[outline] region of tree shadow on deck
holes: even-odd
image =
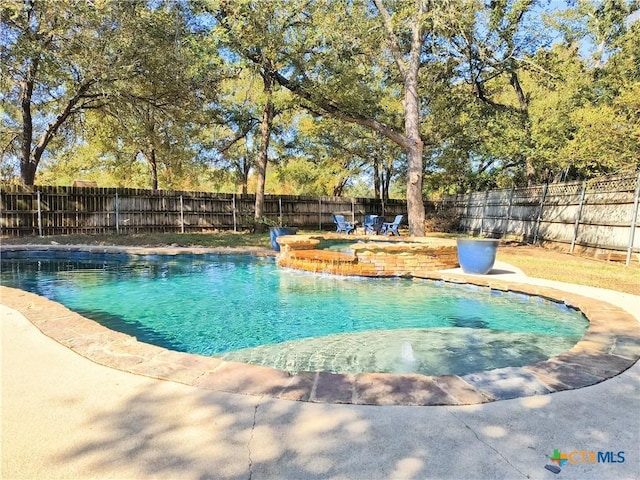
[[[118,404],[100,406],[78,427],[94,433],[58,458],[62,465],[82,464],[84,472],[117,472],[137,478],[249,479],[270,478],[324,479],[329,478],[548,478],[549,472],[543,469],[555,449],[627,451],[629,455],[636,451],[639,438],[638,419],[621,419],[619,406],[605,400],[611,395],[626,399],[628,411],[637,411],[640,406],[639,370],[637,364],[624,381],[615,378],[578,395],[567,392],[464,407],[432,407],[337,405],[277,400],[262,397],[214,392],[168,382],[152,381],[143,389],[127,393]],[[564,478],[601,478],[612,466],[580,464],[563,467]],[[617,478],[637,475],[637,463],[631,457],[627,463],[615,466]],[[576,418],[589,418],[589,424],[580,423]],[[625,429],[617,428],[620,421],[624,422]],[[243,389],[251,390],[251,385],[241,385]]]

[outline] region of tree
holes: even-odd
[[[115,79],[115,72],[128,77],[131,73],[131,65],[123,64],[109,46],[114,20],[108,5],[100,9],[89,2],[62,0],[58,2],[37,2],[33,0],[9,0],[0,7],[3,35],[2,61],[6,68],[2,86],[2,104],[19,106],[6,108],[2,120],[3,143],[12,145],[4,151],[18,156],[22,181],[28,185],[33,185],[38,165],[57,135],[67,135],[70,142],[74,136],[73,124],[82,112],[102,107]]]
[[[279,179],[293,182],[288,190],[343,194],[364,178],[372,179],[374,195],[387,199],[394,177],[404,177],[411,235],[422,234],[422,194],[468,190],[631,171],[638,166],[638,50],[637,1],[570,2],[567,9],[543,17],[534,0],[454,0],[442,3],[425,0],[270,0],[217,0],[108,2],[7,0],[0,6],[2,59],[0,149],[3,176],[12,163],[19,166],[23,183],[34,183],[37,174],[53,180],[84,172],[122,184],[181,187],[231,178],[244,191],[256,182],[256,218],[262,216],[264,192]],[[552,44],[540,24],[542,18],[564,34],[565,42]]]
[[[271,44],[276,47],[273,56],[267,57],[262,50],[245,49],[244,56],[262,67],[267,59],[272,69],[269,73],[276,82],[296,95],[312,110],[320,109],[322,113],[375,130],[401,147],[406,152],[408,165],[407,184],[407,204],[410,234],[424,235],[424,207],[422,199],[423,142],[420,132],[420,104],[418,88],[418,78],[429,4],[423,1],[398,2],[394,11],[390,12],[380,0],[374,0],[375,9],[371,9],[366,2],[345,3],[341,2],[291,2],[278,4],[277,14],[279,28],[272,28]],[[384,120],[395,116],[384,112],[384,102],[380,94],[382,84],[375,81],[383,78],[388,81],[394,82],[402,96],[404,133]],[[392,59],[397,69],[399,79],[384,75],[386,65],[385,56]],[[353,68],[354,62],[363,61],[359,68]],[[386,47],[381,50],[381,40],[386,40]]]
[[[310,194],[340,196],[357,181],[367,181],[369,194],[373,193],[376,198],[388,199],[391,182],[397,177],[401,170],[399,164],[403,154],[398,147],[385,139],[381,139],[376,132],[352,123],[348,123],[329,117],[298,114],[295,126],[295,136],[287,142],[287,148],[285,164],[281,169],[287,169],[287,180],[297,184],[297,191]],[[290,157],[297,160],[290,169],[287,164]],[[305,190],[304,185],[309,185],[311,189]]]
[[[196,146],[200,137],[199,132],[211,122],[217,120],[208,114],[211,110],[208,104],[216,99],[221,73],[215,67],[218,63],[216,52],[207,49],[199,33],[188,29],[188,15],[179,4],[169,2],[151,7],[145,4],[123,3],[116,7],[124,9],[119,26],[119,34],[113,46],[127,56],[139,74],[124,81],[117,81],[115,90],[99,113],[95,114],[99,123],[109,125],[116,139],[109,150],[128,148],[134,157],[139,156],[145,160],[149,168],[150,180],[149,185],[153,190],[159,187],[159,172],[164,169],[164,186],[180,184],[175,178],[181,169],[181,165],[194,161]]]
[[[409,12],[407,29],[411,32],[410,41],[403,45],[400,36],[403,32],[397,32],[394,21],[381,0],[373,0],[381,16],[386,33],[386,39],[402,80],[404,95],[403,101],[405,133],[403,137],[395,140],[403,149],[407,156],[408,169],[407,180],[407,211],[409,219],[410,235],[423,236],[425,231],[424,221],[425,217],[424,204],[422,199],[423,155],[424,143],[421,136],[420,105],[418,85],[418,74],[421,63],[421,57],[424,39],[425,17],[428,7],[427,2],[420,0],[416,0],[414,8]]]
[[[9,143],[20,147],[6,150],[19,156],[23,183],[33,184],[37,170],[43,158],[52,156],[56,138],[62,138],[66,148],[74,144],[78,147],[87,140],[85,129],[117,139],[108,150],[129,149],[145,158],[149,167],[152,188],[158,188],[159,165],[182,156],[177,150],[178,145],[188,145],[183,136],[194,133],[190,126],[204,118],[199,114],[215,90],[215,76],[204,73],[202,62],[197,61],[192,48],[196,43],[201,50],[203,44],[192,40],[193,33],[188,30],[186,13],[175,2],[156,2],[153,6],[142,0],[123,2],[84,2],[69,0],[45,2],[11,0],[2,7],[3,28],[8,32],[2,58],[8,66],[8,74],[3,80],[3,101],[20,105],[20,109],[9,109],[3,119],[3,135],[14,135]],[[208,67],[216,55],[207,55]],[[91,128],[96,122],[101,128]],[[105,126],[110,126],[111,132],[107,133]]]
[[[634,157],[631,110],[618,111],[624,89],[613,87],[617,75],[609,66],[614,64],[618,54],[632,45],[622,42],[626,31],[636,23],[624,20],[632,2],[579,2],[575,7],[542,17],[532,9],[535,3],[524,0],[511,2],[497,1],[487,4],[471,1],[466,3],[468,8],[443,11],[437,24],[438,40],[433,51],[441,60],[422,69],[428,75],[422,80],[430,100],[430,114],[423,126],[423,135],[434,137],[437,146],[432,152],[428,185],[434,190],[463,191],[537,183],[564,178],[587,178],[592,176],[624,171],[622,164],[631,165]],[[555,29],[539,25],[542,18],[565,33],[566,43],[551,45],[550,38]],[[598,44],[591,57],[583,57],[589,44]],[[587,37],[593,40],[585,44],[582,40]],[[468,102],[470,93],[476,101]]]
[[[472,0],[462,2],[463,7],[452,2],[438,18],[437,28],[439,41],[435,49],[435,53],[453,63],[454,74],[450,79],[455,90],[461,79],[467,87],[469,94],[479,106],[475,107],[461,106],[462,110],[477,116],[477,121],[472,130],[460,130],[465,135],[475,136],[479,140],[467,156],[478,164],[477,172],[485,174],[493,169],[504,170],[505,166],[523,171],[517,176],[524,176],[530,185],[536,181],[537,173],[530,138],[531,119],[529,111],[530,99],[522,83],[522,74],[529,68],[536,68],[531,61],[531,57],[538,49],[545,48],[550,41],[543,32],[532,10],[535,2],[531,0],[506,1],[500,0],[487,3]],[[460,141],[468,146],[468,140],[461,138],[452,143]]]
[[[257,174],[257,181],[254,213],[255,211],[256,228],[263,228],[259,221],[264,215],[264,200],[269,150],[274,118],[277,113],[274,98],[276,85],[274,79],[275,60],[282,38],[279,32],[282,22],[286,23],[288,19],[286,3],[274,1],[268,2],[257,2],[249,0],[221,1],[212,11],[217,20],[218,29],[214,30],[214,34],[221,42],[221,48],[227,48],[241,59],[248,60],[262,80],[263,92],[261,100],[260,137],[258,156],[256,164]]]
[[[608,40],[603,44],[599,42],[593,57],[588,55],[589,50],[582,40],[588,35],[590,20],[600,15],[589,2],[580,2],[575,9],[563,10],[547,19],[564,32],[566,41],[528,53],[520,58],[519,77],[523,90],[527,92],[526,127],[522,132],[521,150],[526,156],[530,181],[541,182],[568,179],[579,179],[633,170],[637,153],[632,144],[633,116],[616,111],[626,89],[617,87],[619,76],[613,67],[618,54],[626,50],[625,45],[633,52],[634,47],[622,41],[627,30],[624,22],[609,26],[615,35],[600,35]],[[508,153],[499,145],[508,145],[513,128],[506,125],[496,137],[500,144],[494,142],[490,151]],[[491,99],[505,105],[507,96],[494,93]],[[494,92],[507,91],[504,80],[500,88]],[[602,2],[598,9],[605,8],[608,2]]]
[[[611,54],[601,69],[596,65],[589,72],[589,86],[581,91],[581,104],[571,112],[570,117],[574,127],[573,134],[559,154],[581,178],[589,178],[602,175],[621,174],[637,172],[640,165],[640,102],[638,98],[640,91],[640,22],[637,21],[609,47]]]

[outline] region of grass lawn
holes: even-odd
[[[38,237],[2,238],[2,244],[49,244],[53,242],[66,245],[126,246],[152,247],[157,246],[179,246],[224,247],[256,247],[271,248],[270,241],[268,233],[259,234],[255,233],[238,233],[230,231],[195,234],[191,233],[186,234],[174,233],[151,233],[124,235],[114,235],[110,234],[98,235],[67,235]]]
[[[515,266],[519,268],[529,276],[570,283],[605,288],[640,295],[640,265],[636,262],[628,266],[620,262],[612,262],[574,255],[550,249],[528,245],[518,245],[514,246],[500,246],[498,250],[497,259]]]
[[[619,263],[593,259],[529,245],[508,244],[499,246],[497,259],[518,267],[529,276],[577,284],[599,287],[640,295],[640,265],[636,262],[629,266]],[[222,232],[217,233],[195,234],[162,233],[126,235],[76,235],[41,237],[3,238],[2,244],[48,244],[54,243],[73,245],[169,246],[238,247],[257,247],[270,248],[269,234]]]

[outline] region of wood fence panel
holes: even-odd
[[[198,192],[151,190],[120,188],[75,187],[40,186],[29,187],[8,185],[0,187],[0,235],[6,236],[67,234],[80,233],[94,234],[103,233],[119,233],[126,234],[146,232],[196,232],[233,229],[242,230],[253,229],[255,222],[254,215],[255,195],[246,195]],[[367,213],[384,214],[391,221],[395,215],[406,212],[406,202],[399,200],[390,200],[383,205],[381,200],[362,198],[293,196],[289,195],[265,195],[264,218],[273,223],[281,222],[286,225],[308,228],[334,229],[332,213],[341,212],[361,223]]]
[[[27,188],[23,189],[16,186],[9,186],[6,195],[0,195],[0,210],[2,213],[2,218],[0,218],[0,228],[4,231],[16,232],[17,235],[33,235],[38,234],[38,230],[36,197],[31,189]]]
[[[231,229],[246,230],[254,227],[254,195],[113,188],[41,186],[29,187],[8,185],[0,187],[0,234],[6,236],[70,234],[81,233],[194,232]],[[462,231],[496,237],[515,236],[527,241],[552,241],[574,246],[632,252],[640,252],[640,224],[638,203],[640,175],[624,177],[599,179],[588,182],[575,182],[445,196],[440,208],[459,217]],[[406,214],[406,203],[401,200],[390,200],[383,204],[380,200],[364,198],[265,195],[264,215],[270,222],[306,228],[330,230],[334,228],[332,213],[340,212],[349,219],[362,223],[365,214],[383,214],[389,222],[398,214]],[[435,212],[434,203],[425,202],[426,212]]]
[[[569,182],[509,190],[498,190],[448,196],[443,199],[443,207],[460,218],[461,230],[468,233],[500,237],[514,235],[526,241],[553,242],[570,245],[571,252],[575,246],[605,250],[624,251],[628,254],[640,252],[640,215],[638,206],[640,193],[640,175],[604,178],[586,182]]]

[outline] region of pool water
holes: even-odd
[[[1,284],[16,287],[47,297],[110,328],[135,336],[138,340],[175,350],[280,368],[289,371],[328,371],[338,373],[378,372],[419,373],[429,375],[462,374],[509,366],[521,366],[544,360],[571,348],[582,336],[589,322],[580,312],[538,297],[494,291],[485,288],[414,279],[371,279],[317,275],[279,268],[271,258],[235,255],[130,256],[126,255],[70,253],[7,253],[2,256]]]

